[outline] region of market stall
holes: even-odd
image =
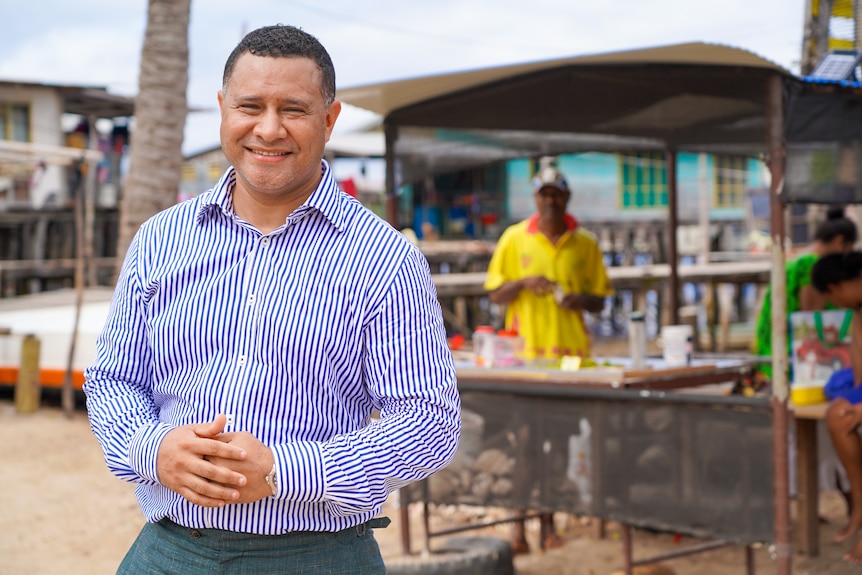
[[[743,360],[694,360],[690,366],[666,368],[656,359],[648,369],[627,369],[624,358],[613,358],[604,365],[575,372],[535,368],[486,369],[463,365],[458,370],[463,409],[461,445],[451,465],[426,481],[401,492],[406,501],[565,512],[661,530],[745,546],[772,541],[774,526],[774,505],[772,443],[772,409],[767,398],[750,398],[708,392],[705,387],[733,382],[748,375],[752,366]],[[438,533],[427,531],[427,538],[480,527],[480,523]],[[631,564],[631,548],[626,561]]]

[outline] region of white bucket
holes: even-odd
[[[691,325],[669,325],[661,327],[661,334],[664,364],[668,367],[676,367],[689,365],[691,357],[691,340],[693,333]]]

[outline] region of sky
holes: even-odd
[[[187,116],[183,153],[188,154],[217,146],[219,121],[216,99],[225,60],[244,33],[261,26],[279,23],[297,26],[316,36],[328,50],[335,65],[338,89],[384,81],[550,59],[696,41],[716,43],[747,49],[798,74],[801,55],[805,0],[516,0],[331,0],[325,3],[311,0],[192,0],[189,34],[189,63],[188,106],[200,110]],[[146,24],[147,0],[49,0],[27,1],[1,0],[0,11],[0,79],[105,87],[112,93],[131,96],[136,93],[141,50]],[[376,118],[373,114],[346,105],[335,130],[342,133],[361,128]]]

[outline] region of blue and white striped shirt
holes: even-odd
[[[105,326],[97,341],[97,359],[86,370],[85,390],[91,426],[102,446],[109,469],[120,478],[137,483],[136,494],[148,522],[168,517],[178,524],[268,535],[296,531],[336,531],[357,525],[377,515],[390,492],[441,469],[453,456],[460,435],[460,400],[435,288],[424,256],[398,232],[337,187],[327,163],[322,163],[322,181],[304,204],[290,214],[284,225],[265,236],[233,214],[231,193],[237,176],[230,168],[212,190],[157,214],[141,227],[127,252]],[[276,458],[279,493],[253,503],[207,508],[194,505],[157,482],[157,453],[161,440],[173,427],[210,421],[221,412],[233,418],[228,431],[247,430],[272,449]],[[380,420],[369,418],[376,407]]]

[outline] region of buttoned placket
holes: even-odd
[[[237,418],[242,420],[242,408],[244,404],[243,394],[244,384],[249,372],[249,364],[253,343],[256,339],[258,304],[258,296],[271,268],[270,262],[271,254],[272,234],[256,238],[254,247],[248,257],[243,285],[247,286],[247,291],[244,295],[245,304],[237,336],[235,355],[231,372],[230,383],[231,387],[226,396],[226,403],[225,407],[232,424]],[[237,430],[232,425],[230,431]]]

